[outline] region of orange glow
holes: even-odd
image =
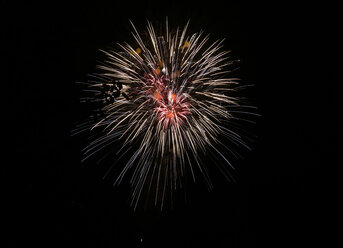
[[[158,75],[162,72],[161,71],[159,67],[158,67],[153,71]]]
[[[190,42],[189,41],[185,41],[184,45],[181,47],[182,49],[187,48],[190,46]]]
[[[168,112],[167,118],[168,117],[169,119],[173,118],[173,112],[172,111]]]
[[[136,50],[136,53],[139,54],[141,53],[141,48],[138,47]]]
[[[177,94],[172,93],[171,96],[171,101],[175,101],[176,95]]]
[[[161,98],[161,94],[157,91],[156,90],[153,94],[153,96],[156,100],[160,100]]]

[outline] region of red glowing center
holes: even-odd
[[[190,113],[190,107],[188,99],[182,94],[170,88],[170,80],[164,75],[161,76],[154,73],[147,75],[144,79],[144,83],[147,87],[146,95],[152,99],[152,103],[154,111],[156,111],[158,120],[163,126],[165,128],[166,128],[172,125],[181,125]]]

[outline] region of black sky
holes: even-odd
[[[278,3],[274,5],[238,2],[198,1],[105,1],[61,3],[1,1],[1,39],[5,41],[1,49],[2,58],[5,62],[3,68],[2,92],[4,104],[2,117],[5,155],[2,165],[6,209],[4,213],[8,247],[36,246],[40,247],[216,247],[307,247],[311,244],[327,240],[323,235],[328,218],[327,208],[329,201],[331,166],[336,164],[333,156],[338,150],[336,145],[340,137],[341,123],[338,119],[341,108],[338,103],[338,93],[335,89],[330,57],[334,51],[327,41],[330,37],[329,22],[323,21],[327,9],[320,6],[303,6]],[[219,177],[213,192],[209,193],[200,186],[192,188],[190,202],[178,204],[174,209],[162,211],[150,210],[133,213],[127,202],[129,191],[126,184],[114,189],[108,181],[102,179],[103,168],[94,166],[81,167],[80,149],[85,145],[79,139],[70,137],[70,130],[86,114],[79,102],[79,92],[74,82],[87,80],[87,73],[93,72],[98,54],[97,50],[128,39],[130,30],[129,19],[143,29],[147,18],[154,23],[163,22],[166,15],[172,24],[182,26],[190,18],[192,31],[203,29],[215,39],[226,38],[225,45],[241,61],[239,74],[243,81],[255,85],[250,95],[262,114],[253,130],[257,136],[253,151],[244,153],[245,159],[236,162],[235,183],[227,183]]]

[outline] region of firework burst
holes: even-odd
[[[141,35],[132,23],[133,30],[132,35],[135,41],[134,45],[118,44],[119,49],[102,51],[107,58],[98,66],[100,72],[92,75],[85,90],[89,94],[81,100],[98,104],[97,113],[87,121],[77,126],[73,133],[91,130],[99,135],[84,149],[85,160],[109,146],[109,152],[118,155],[118,162],[125,154],[127,158],[124,166],[115,180],[115,184],[119,184],[128,170],[133,169],[131,181],[132,189],[132,204],[135,208],[144,191],[154,196],[155,203],[162,206],[167,193],[182,187],[186,174],[195,181],[197,174],[201,174],[211,188],[212,186],[202,156],[212,157],[225,163],[217,163],[218,167],[229,180],[231,164],[227,158],[228,153],[236,155],[235,148],[246,145],[234,127],[237,120],[242,120],[241,114],[250,113],[235,92],[242,87],[237,79],[228,77],[230,70],[226,69],[234,62],[228,56],[229,52],[222,50],[222,41],[217,41],[208,45],[209,37],[201,32],[187,35],[188,22],[182,30],[169,31],[167,20],[164,33],[157,35],[151,23],[148,22],[146,33]],[[223,143],[223,138],[229,142]]]

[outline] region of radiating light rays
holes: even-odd
[[[163,206],[166,196],[183,187],[185,177],[189,177],[196,182],[196,171],[201,173],[210,187],[213,187],[202,158],[205,154],[221,159],[226,165],[218,164],[218,167],[229,180],[231,176],[229,170],[233,167],[227,157],[228,152],[237,155],[236,148],[247,146],[242,136],[230,125],[241,119],[242,114],[246,114],[248,122],[253,107],[242,104],[240,98],[232,95],[242,87],[238,79],[227,77],[231,73],[227,68],[234,63],[230,60],[228,51],[223,51],[223,39],[208,45],[209,35],[204,36],[202,31],[194,34],[188,34],[189,21],[182,30],[178,28],[171,33],[167,20],[163,34],[157,34],[152,24],[148,22],[146,35],[141,35],[132,23],[134,44],[118,44],[119,50],[102,50],[106,58],[98,67],[99,73],[93,74],[84,91],[89,94],[81,100],[100,104],[91,120],[86,121],[75,128],[74,134],[88,130],[99,135],[83,150],[85,160],[106,149],[118,156],[112,167],[121,165],[123,156],[127,158],[114,183],[119,184],[130,169],[132,172],[131,180],[132,190],[131,204],[136,208],[142,195],[153,194],[155,205]]]

